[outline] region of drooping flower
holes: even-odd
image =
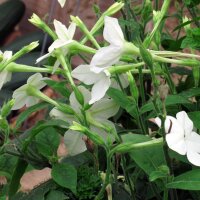
[[[106,141],[108,134],[103,129],[96,126],[95,127],[96,123],[107,125],[114,128],[114,127],[113,123],[108,120],[108,119],[116,114],[119,108],[119,107],[112,99],[106,98],[104,98],[99,101],[95,103],[86,111],[86,115],[87,119],[90,123],[90,129],[95,132],[100,134],[98,135],[102,136]],[[87,149],[84,140],[84,136],[80,133],[72,130],[68,130],[65,134],[64,138],[65,144],[69,152],[69,155],[72,156],[80,153],[86,150]],[[71,115],[67,115],[63,113],[55,108],[50,112],[50,116],[59,119],[66,120],[71,126],[73,123],[73,121],[77,121],[77,119]],[[70,95],[69,99],[71,107],[79,114],[81,114],[81,106],[76,99],[74,92]],[[85,87],[81,86],[78,87],[82,93],[84,97],[84,103],[88,103],[91,97],[91,93]]]
[[[104,97],[106,93],[110,86],[115,88],[119,88],[119,85],[113,78],[111,82],[111,76],[109,72],[105,69],[102,71],[98,73],[93,72],[90,65],[81,65],[77,67],[72,71],[72,77],[77,79],[87,85],[93,85],[91,93],[91,98],[89,102],[89,104],[92,104],[97,101]],[[125,88],[128,86],[128,82],[125,78],[123,73],[122,75],[119,75],[120,82],[122,83],[123,88]]]
[[[48,50],[48,53],[37,59],[36,62],[37,63],[50,56],[54,56],[54,50],[60,48],[63,53],[63,55],[67,55],[68,51],[68,49],[67,45],[73,42],[73,39],[76,27],[75,23],[71,23],[69,27],[68,28],[63,24],[60,22],[56,20],[54,20],[54,23],[55,31],[58,37],[51,45]],[[55,71],[60,64],[61,63],[57,60],[54,65],[54,70],[52,71]]]
[[[171,149],[182,155],[186,155],[189,161],[193,164],[197,166],[200,166],[200,135],[193,131],[193,123],[190,119],[185,111],[181,111],[176,114],[176,118],[171,116],[167,116],[165,122],[166,141],[170,149]],[[160,118],[156,118],[155,121],[158,126],[161,127],[161,122]]]
[[[115,18],[110,17],[106,16],[104,20],[105,22],[103,34],[105,40],[110,43],[110,45],[106,47],[104,47],[98,50],[96,54],[93,57],[90,64],[91,66],[91,70],[95,72],[95,73],[99,73],[100,72],[119,61],[121,56],[124,52],[125,48],[124,47],[126,41],[125,41],[123,33],[117,19]]]
[[[11,80],[12,74],[11,72],[6,71],[6,69],[2,69],[4,70],[0,71],[0,91],[1,89],[5,83],[9,82]],[[1,56],[0,60],[1,58],[0,64],[2,64],[8,60],[12,57],[12,51],[5,51],[4,54],[1,50],[0,53],[0,58]]]
[[[62,8],[64,7],[66,0],[58,0],[59,3]]]
[[[12,110],[16,110],[22,108],[25,104],[28,108],[29,107],[38,103],[39,101],[39,99],[37,97],[33,96],[31,96],[28,92],[30,86],[34,87],[34,89],[39,90],[46,86],[46,83],[43,81],[47,79],[48,78],[43,77],[40,73],[36,73],[28,78],[27,83],[14,91],[13,95],[13,99],[15,99],[15,103],[12,109]]]

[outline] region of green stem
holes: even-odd
[[[107,164],[106,175],[105,180],[101,189],[98,194],[95,198],[95,200],[101,200],[104,195],[106,188],[109,183],[111,171],[111,157],[113,156],[109,156],[109,154],[108,150],[106,150],[107,156]]]

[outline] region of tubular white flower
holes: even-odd
[[[75,33],[76,28],[76,24],[75,23],[71,23],[67,30],[66,26],[57,20],[54,20],[54,23],[55,31],[58,37],[51,45],[48,50],[48,53],[37,59],[36,62],[37,63],[43,60],[44,59],[48,58],[50,56],[54,56],[54,50],[59,48],[60,49],[62,50],[63,54],[64,55],[66,56],[68,52],[68,48],[67,45],[73,42],[73,38]],[[54,66],[53,72],[55,72],[55,71],[60,64],[59,60],[58,62],[57,60]]]
[[[107,119],[113,116],[118,112],[119,108],[119,107],[112,99],[106,98],[102,98],[99,102],[95,103],[86,111],[86,115],[88,119],[88,120],[91,124],[90,129],[96,132],[106,140],[107,140],[108,135],[103,129],[96,127],[93,124],[97,123],[96,122],[110,126],[114,128],[114,125]],[[70,130],[68,130],[65,134],[64,138],[65,144],[67,147],[69,151],[69,155],[72,156],[80,153],[86,150],[85,142],[84,142],[82,138],[84,137],[81,133]],[[64,120],[67,121],[72,126],[73,122],[78,120],[71,115],[67,115],[63,113],[55,108],[50,112],[50,116],[55,118]],[[70,100],[70,105],[76,112],[80,114],[81,112],[81,106],[77,100],[75,96],[74,92],[70,95],[69,102]],[[91,98],[91,93],[85,87],[81,86],[77,87],[82,93],[84,97],[84,103],[88,103]]]
[[[104,97],[106,93],[110,86],[117,88],[120,88],[116,80],[112,80],[111,82],[111,76],[109,72],[106,69],[98,73],[93,72],[90,65],[81,65],[77,67],[72,71],[72,77],[77,79],[87,85],[93,85],[91,93],[91,98],[89,102],[89,104],[92,104],[98,101]],[[119,76],[123,88],[125,88],[128,86],[128,82],[125,78],[125,74],[124,76],[123,74]]]
[[[13,108],[12,106],[12,110],[16,110],[22,108],[25,104],[28,108],[29,107],[38,103],[39,101],[39,99],[37,97],[31,96],[28,94],[28,90],[29,86],[31,86],[38,90],[42,89],[47,84],[43,81],[47,79],[48,78],[42,77],[43,76],[39,73],[36,73],[28,78],[27,83],[14,91],[13,95],[13,99],[15,99],[15,102]]]
[[[185,111],[181,111],[176,114],[176,118],[169,116],[166,117],[165,123],[166,141],[170,149],[171,149],[182,155],[187,155],[188,160],[194,165],[199,166],[200,166],[200,135],[193,131],[193,123],[189,118],[186,112]],[[158,118],[156,118],[155,121],[158,126],[161,127],[161,120]]]
[[[0,91],[1,89],[5,83],[9,82],[11,80],[12,74],[11,72],[6,71],[6,68],[4,68],[3,71],[0,71]],[[7,61],[12,57],[12,51],[5,51],[4,53],[1,51],[0,50],[1,64],[2,64]]]
[[[124,47],[125,41],[121,27],[120,27],[117,19],[115,18],[110,17],[106,16],[105,18],[104,29],[103,35],[105,40],[110,43],[110,45],[106,47],[104,47],[98,50],[96,54],[93,57],[90,64],[92,68],[90,69],[96,73],[99,73],[110,66],[116,63],[120,60],[120,58],[124,51]]]
[[[58,0],[59,3],[62,8],[64,7],[66,0]]]

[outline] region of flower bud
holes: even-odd
[[[30,24],[31,23],[35,26],[47,33],[55,40],[57,39],[57,36],[50,28],[40,17],[35,14],[33,14],[29,20]]]
[[[2,118],[5,118],[9,115],[14,104],[14,99],[11,100],[6,103],[5,102],[1,110],[1,114]]]
[[[39,43],[40,42],[36,41],[31,43],[30,44],[25,46],[16,53],[14,54],[10,60],[10,62],[13,62],[14,61],[25,54],[29,53],[31,51],[36,48],[39,44]]]
[[[135,80],[130,71],[128,72],[127,72],[129,84],[130,84],[130,90],[131,94],[133,97],[136,103],[137,101],[138,103],[139,94],[137,86]]]
[[[81,105],[84,105],[84,98],[82,94],[79,89],[75,86],[73,88],[76,98]]]
[[[140,45],[139,50],[140,50],[140,54],[145,63],[149,66],[149,68],[153,69],[153,59],[151,54],[148,50],[143,47],[143,45]]]

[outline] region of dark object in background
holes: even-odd
[[[11,33],[16,24],[18,23],[23,16],[25,11],[25,5],[22,1],[18,0],[10,0],[5,2],[1,4],[0,5],[0,44],[2,44],[4,38],[10,33]]]

